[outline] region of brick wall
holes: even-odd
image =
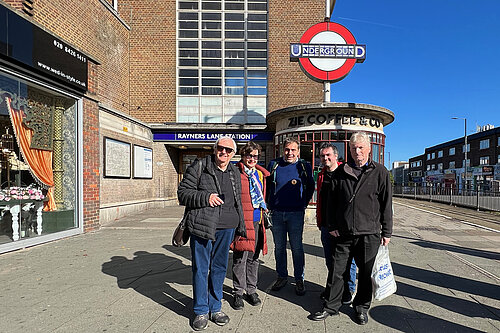
[[[99,228],[99,218],[100,196],[99,190],[100,182],[99,175],[100,177],[99,166],[100,162],[99,153],[99,120],[98,116],[99,110],[97,103],[88,99],[84,99],[83,104],[84,111],[83,128],[83,217],[84,231],[90,231]]]
[[[112,11],[98,0],[35,0],[34,5],[33,15],[31,18],[19,10],[23,17],[29,19],[50,32],[55,34],[88,55],[100,64],[95,68],[97,77],[96,96],[100,103],[125,113],[129,112],[129,80],[129,29],[114,16]],[[18,0],[6,0],[5,2],[13,7],[18,8],[22,1]]]
[[[146,122],[174,122],[176,113],[175,91],[176,63],[176,0],[164,1],[148,0],[140,1],[120,0],[119,5],[119,10],[122,16],[128,16],[130,27],[131,25],[130,40],[130,114],[136,118]]]
[[[313,25],[323,21],[325,13],[325,0],[308,0],[294,1],[293,5],[288,1],[269,0],[269,61],[268,70],[269,74],[268,91],[268,112],[293,105],[323,102],[323,85],[308,78],[302,71],[297,62],[290,62],[289,51],[291,43],[298,42],[306,30]]]

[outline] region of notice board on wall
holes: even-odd
[[[104,177],[126,178],[130,178],[131,174],[131,144],[126,142],[121,141],[105,137],[104,140]]]
[[[152,179],[152,174],[153,160],[152,149],[150,148],[134,145],[134,178],[147,178]]]

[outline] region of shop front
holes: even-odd
[[[77,58],[75,50],[59,39],[45,32],[4,7],[0,6],[2,24],[7,28],[1,40],[0,61],[0,253],[37,244],[82,232],[81,222],[81,196],[80,192],[81,154],[79,127],[82,111],[82,95],[86,89],[87,69],[86,61]],[[35,68],[43,62],[53,70],[49,73]],[[61,67],[54,63],[54,59],[66,63]],[[70,51],[74,53],[67,62],[67,57]],[[61,74],[63,68],[66,76],[63,80]],[[60,52],[64,53],[64,57],[57,57]]]
[[[288,137],[297,137],[300,142],[300,157],[311,163],[315,176],[320,169],[319,146],[325,142],[330,142],[336,146],[339,152],[339,161],[345,162],[352,160],[349,151],[349,140],[352,134],[359,131],[367,132],[371,139],[371,158],[375,161],[384,164],[385,135],[382,129],[394,120],[394,114],[388,109],[373,105],[352,103],[316,103],[318,104],[299,105],[274,111],[267,116],[268,127],[275,130],[273,145],[274,155],[279,157],[282,153],[282,144],[284,139]]]

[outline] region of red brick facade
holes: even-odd
[[[176,116],[176,1],[151,1],[119,0],[120,14],[131,25],[130,41],[130,115],[143,121],[156,123],[167,122],[175,122]]]
[[[268,42],[269,48],[268,73],[268,113],[278,109],[296,105],[321,102],[323,98],[323,85],[309,79],[301,70],[298,62],[290,62],[289,50],[290,44],[298,42],[306,30],[311,26],[324,20],[325,12],[325,0],[313,0],[293,1],[292,5],[287,1],[281,1],[269,0],[269,38]]]
[[[153,143],[151,139],[135,135],[119,128],[112,129],[104,128],[100,122],[100,112],[107,110],[124,116],[117,116],[117,121],[122,121],[127,115],[146,123],[176,122],[176,0],[156,1],[119,0],[118,13],[113,10],[110,0],[35,0],[31,17],[23,12],[22,0],[5,0],[12,10],[51,33],[56,35],[88,56],[89,60],[88,91],[83,98],[83,201],[84,231],[94,230],[100,227],[100,212],[105,204],[109,206],[129,201],[145,202],[159,199],[175,200],[177,184],[179,156],[160,143]],[[323,20],[325,0],[307,0],[294,2],[269,0],[268,112],[288,106],[322,101],[322,84],[309,80],[297,64],[289,62],[289,44],[298,41],[306,29]],[[126,179],[108,179],[103,177],[103,136],[153,148],[153,180]],[[137,133],[148,128],[136,122],[134,126],[142,127]]]

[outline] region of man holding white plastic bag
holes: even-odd
[[[355,311],[355,321],[362,326],[368,322],[368,315],[373,293],[371,277],[373,265],[380,245],[385,246],[389,243],[392,232],[393,223],[392,218],[392,189],[389,173],[384,166],[370,159],[371,145],[370,138],[365,132],[357,132],[351,136],[349,145],[352,158],[336,170],[332,180],[332,187],[328,197],[327,224],[335,243],[333,251],[333,261],[328,277],[329,291],[322,310],[312,315],[311,319],[316,321],[323,320],[330,316],[338,315],[344,286],[343,278],[344,272],[348,269],[353,257],[358,267],[358,288],[352,304]]]

